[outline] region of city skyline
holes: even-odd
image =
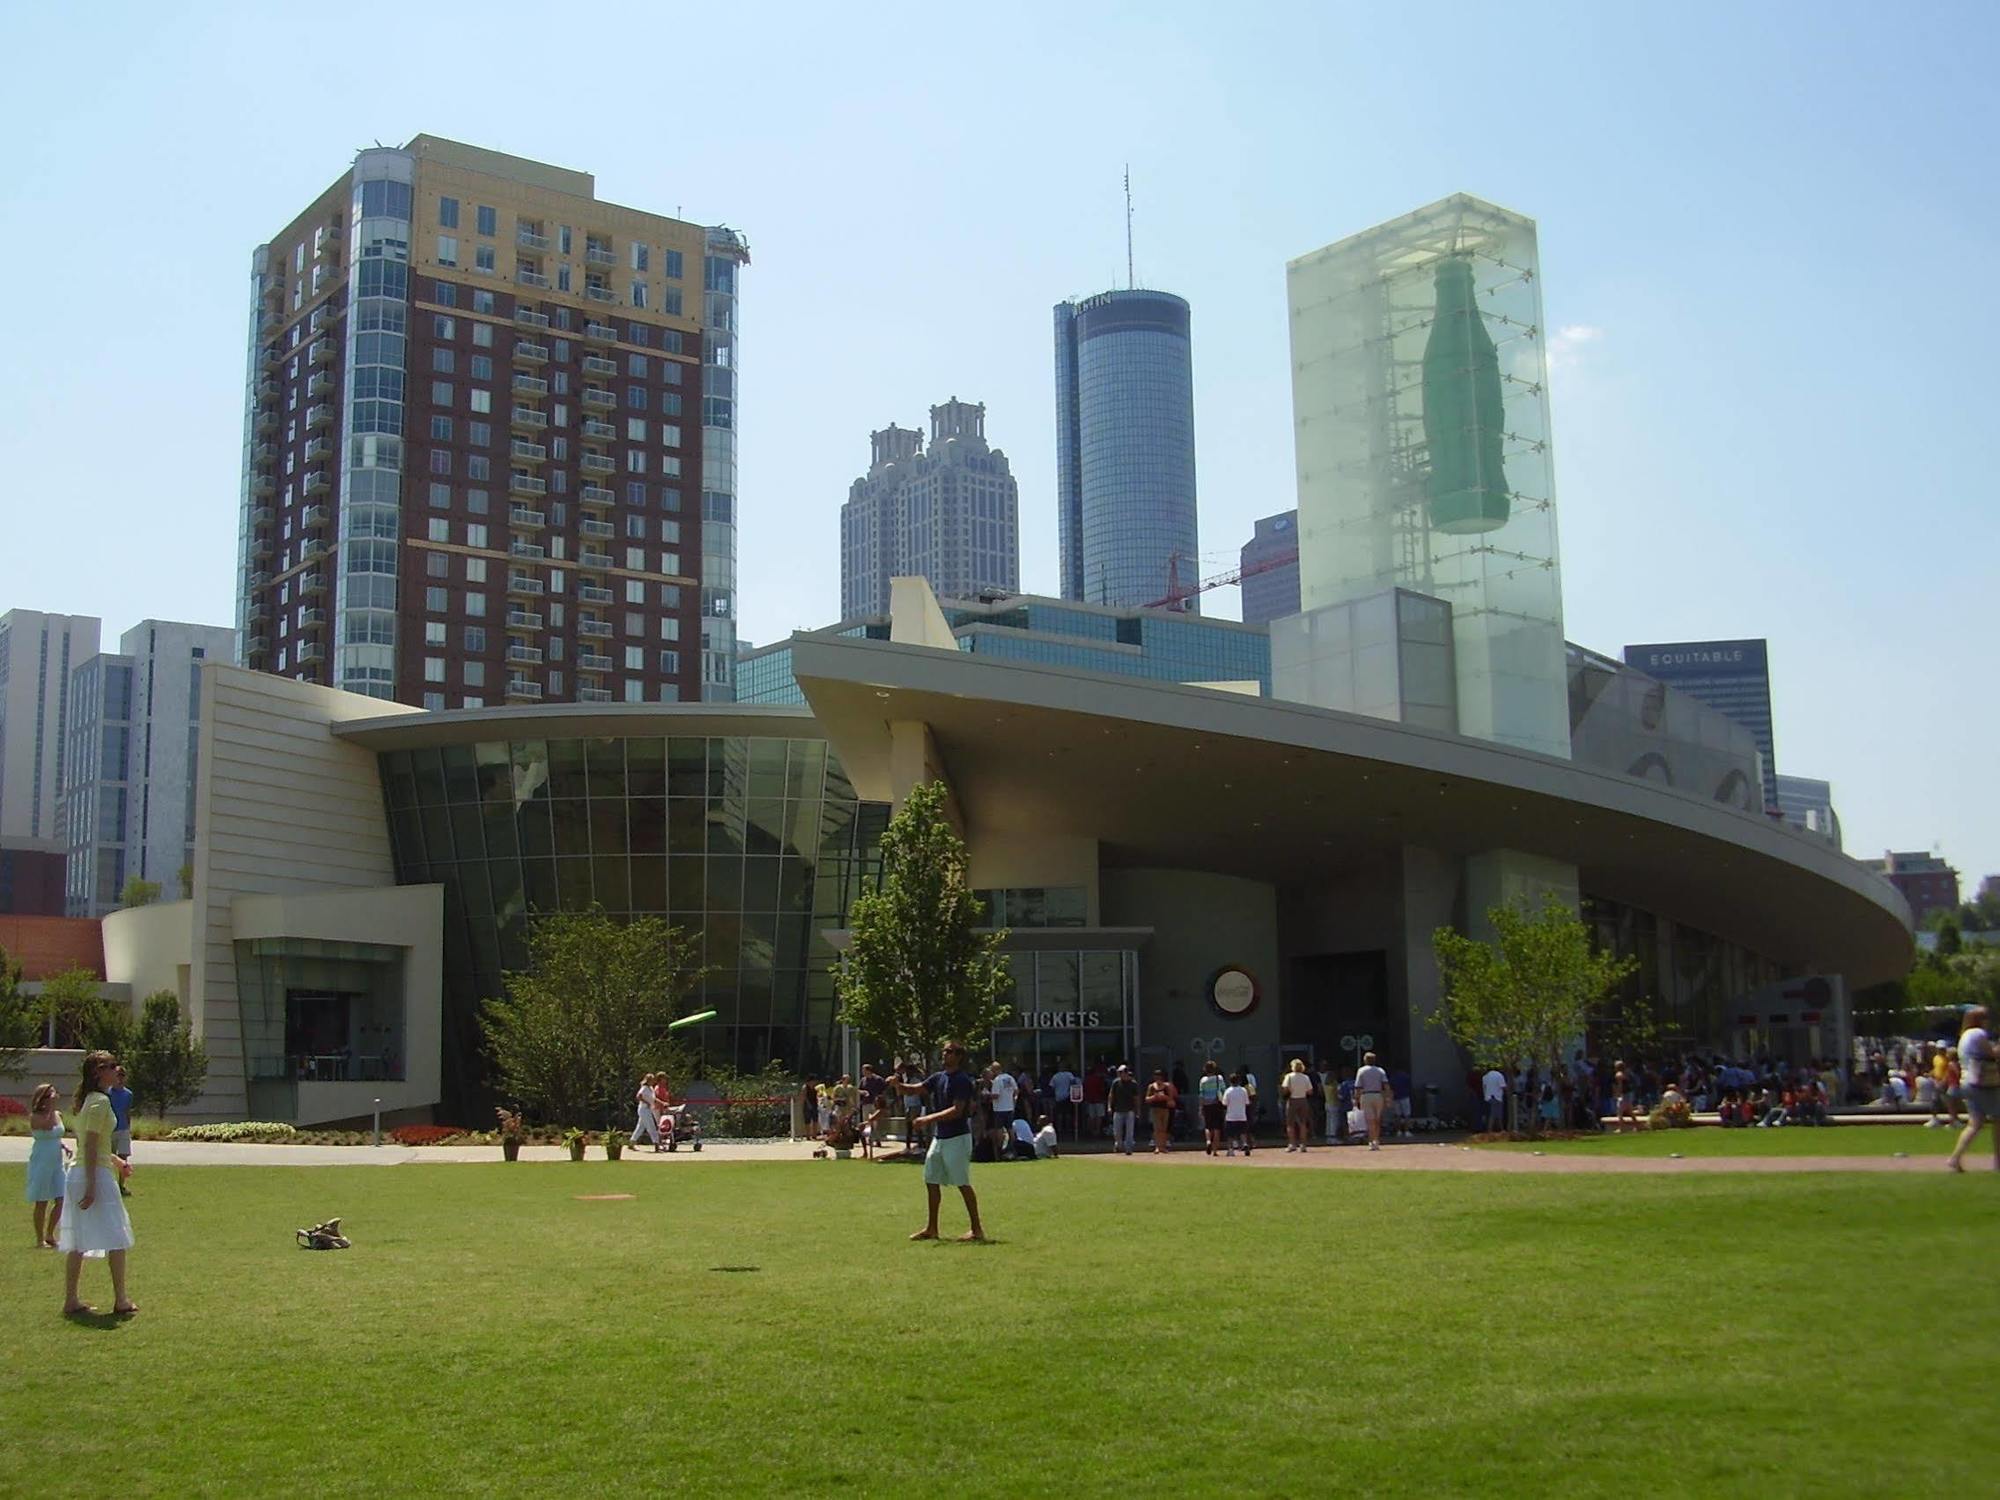
[[[11,557],[0,557],[0,606],[122,617],[227,618],[242,366],[243,257],[360,146],[427,130],[595,173],[605,198],[753,230],[758,253],[743,420],[742,630],[759,643],[836,617],[835,524],[821,498],[851,477],[851,434],[953,387],[977,388],[1024,436],[1053,429],[1046,318],[1052,301],[1125,280],[1121,163],[1133,157],[1138,280],[1185,294],[1204,330],[1194,392],[1210,574],[1263,517],[1295,503],[1283,308],[1285,261],[1447,192],[1473,191],[1537,219],[1544,249],[1569,636],[1601,650],[1623,640],[1766,637],[1787,666],[1773,705],[1787,760],[1833,781],[1850,848],[1942,846],[1968,872],[2000,868],[2000,816],[1977,796],[1997,711],[1968,694],[1945,703],[1865,602],[1900,593],[1942,606],[1944,640],[1972,637],[1991,562],[1939,538],[1976,523],[1986,304],[1968,305],[1972,328],[1941,352],[1898,330],[1920,327],[1914,287],[1940,282],[1987,238],[1994,210],[1979,188],[1994,109],[1973,68],[1995,21],[1983,8],[1943,6],[1886,30],[1865,10],[1825,11],[1810,25],[1701,10],[1665,29],[1641,17],[1361,16],[1268,5],[1216,39],[1189,8],[1131,18],[1063,16],[1065,48],[1047,47],[1059,13],[1037,9],[981,27],[981,67],[833,85],[856,42],[829,24],[778,27],[722,120],[676,125],[686,148],[660,152],[658,127],[622,105],[589,122],[527,122],[500,96],[434,112],[411,105],[426,49],[476,73],[507,66],[506,27],[468,37],[404,15],[413,47],[274,140],[238,132],[239,116],[276,108],[285,86],[255,66],[279,21],[246,11],[117,14],[117,46],[99,49],[51,13],[9,19],[15,53],[44,58],[3,105],[21,160],[0,191],[20,275],[32,226],[81,222],[106,201],[155,226],[140,279],[107,239],[74,242],[66,275],[175,305],[174,379],[140,398],[120,298],[21,307],[16,349],[64,348],[63,361],[6,360]],[[71,581],[50,570],[76,514],[61,464],[110,433],[149,459],[146,486],[101,489],[110,548]],[[1052,442],[1023,440],[1009,450],[1022,491],[1022,589],[1057,593]],[[958,171],[977,152],[984,175],[981,210],[945,216],[921,193],[906,212],[868,184]],[[1487,58],[1534,49],[1547,73],[1525,136],[1486,129],[1511,106]],[[875,314],[857,326],[845,247],[862,247],[902,307],[965,306],[969,320]],[[1351,139],[1384,110],[1400,131],[1397,152],[1307,152],[1305,140]],[[1083,88],[1092,45],[1115,34],[1150,66]],[[1853,735],[1856,718],[1921,725],[1922,775],[1884,738]],[[1022,80],[1080,103],[1051,122],[1020,118]],[[80,71],[116,82],[116,104],[89,108],[57,82]],[[1848,232],[1800,236],[1804,203],[1844,202]],[[1892,331],[1862,347],[1829,306],[1866,307]],[[913,58],[954,55],[954,27],[928,23],[909,39]],[[776,167],[811,133],[810,172]],[[225,136],[228,166],[189,176]],[[1351,88],[1310,89],[1332,66]],[[1229,614],[1233,590],[1203,601]]]

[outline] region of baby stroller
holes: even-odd
[[[687,1141],[692,1151],[700,1152],[702,1148],[700,1121],[689,1110],[686,1104],[670,1106],[659,1118],[661,1138],[666,1151],[676,1151],[683,1140]]]

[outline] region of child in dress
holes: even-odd
[[[36,1247],[54,1249],[63,1208],[66,1146],[63,1140],[64,1125],[57,1107],[57,1092],[53,1085],[43,1084],[32,1094],[30,1122],[33,1137],[26,1178],[26,1199],[32,1206]]]
[[[76,1098],[77,1159],[69,1171],[65,1195],[67,1210],[60,1222],[58,1248],[66,1253],[64,1315],[92,1314],[95,1310],[77,1296],[84,1258],[108,1258],[114,1294],[114,1314],[127,1317],[139,1311],[126,1294],[126,1258],[134,1237],[119,1188],[130,1167],[112,1152],[116,1118],[107,1092],[115,1082],[117,1063],[111,1052],[93,1051],[84,1058]]]

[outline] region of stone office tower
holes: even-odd
[[[891,426],[871,434],[871,466],[866,475],[854,481],[841,511],[842,619],[887,614],[892,576],[922,575],[940,598],[972,598],[983,592],[1019,592],[1018,487],[1004,453],[988,444],[984,431],[985,406],[952,399],[932,408],[929,451],[919,431]]]
[[[736,269],[749,258],[741,235],[602,202],[589,175],[420,134],[402,148],[366,148],[339,178],[253,255],[237,586],[242,661],[253,668],[423,707],[460,709],[508,701],[665,701],[731,697],[734,659],[734,418]]]

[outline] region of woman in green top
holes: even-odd
[[[67,1183],[67,1207],[59,1231],[59,1248],[66,1253],[64,1315],[91,1314],[96,1310],[79,1299],[78,1286],[84,1258],[108,1258],[114,1293],[114,1314],[127,1317],[139,1310],[128,1298],[126,1287],[126,1253],[134,1240],[119,1186],[130,1170],[126,1160],[113,1154],[114,1113],[107,1092],[115,1080],[118,1063],[110,1052],[93,1051],[84,1058],[75,1103],[77,1113],[73,1126],[79,1147]]]

